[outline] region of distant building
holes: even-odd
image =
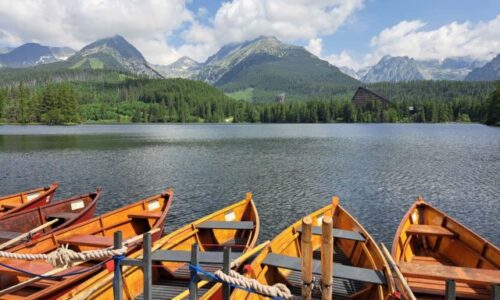
[[[389,100],[363,87],[358,87],[358,88],[354,95],[352,99],[353,104],[357,107],[360,108],[365,106],[369,103],[373,101],[378,101],[382,103],[383,105],[387,105],[391,103]]]
[[[284,103],[285,101],[285,93],[282,93],[278,95],[275,98],[275,102],[278,103]]]

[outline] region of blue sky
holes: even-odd
[[[355,0],[232,0],[228,1],[192,0],[75,0],[71,1],[59,0],[0,0],[0,46],[17,46],[26,42],[38,42],[42,44],[57,46],[69,46],[77,49],[94,40],[119,33],[131,42],[153,63],[168,64],[185,55],[201,61],[218,50],[224,44],[252,39],[260,35],[273,35],[286,42],[305,46],[309,51],[333,64],[358,69],[375,63],[384,55],[404,55],[420,59],[443,59],[447,57],[463,56],[484,60],[490,59],[500,51],[500,2],[485,0],[477,1],[455,0],[451,1]]]

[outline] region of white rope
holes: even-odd
[[[231,269],[229,274],[225,274],[222,270],[219,270],[214,273],[218,278],[227,283],[245,288],[250,289],[260,294],[268,296],[273,298],[278,297],[289,300],[302,299],[302,297],[298,297],[293,295],[292,294],[285,284],[279,283],[270,286],[262,284],[255,279],[248,278]]]
[[[92,250],[80,252],[76,252],[63,245],[63,246],[48,254],[14,253],[4,251],[0,251],[0,257],[12,259],[33,261],[31,260],[44,260],[51,264],[54,268],[63,268],[70,267],[76,263],[89,260],[95,260],[113,256],[119,256],[127,253],[127,247],[124,246],[120,249],[104,249]]]

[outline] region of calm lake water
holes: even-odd
[[[105,191],[98,206],[99,214],[157,193],[171,185],[175,190],[174,202],[167,219],[167,229],[171,230],[243,198],[248,190],[253,193],[262,221],[261,240],[271,238],[294,221],[328,203],[333,195],[340,196],[342,205],[363,224],[378,242],[391,242],[397,226],[404,213],[420,193],[428,201],[499,246],[500,238],[500,129],[477,125],[444,124],[432,125],[403,124],[399,125],[380,124],[372,125],[343,124],[321,125],[290,124],[286,125],[88,125],[65,127],[25,126],[0,126],[0,195],[55,182],[60,182],[58,198],[90,192],[99,186]]]

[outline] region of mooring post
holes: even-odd
[[[309,216],[302,219],[301,247],[302,255],[301,254],[302,260],[302,295],[303,299],[308,300],[312,299],[312,261],[313,263],[312,254],[312,220]]]
[[[230,271],[231,258],[231,248],[229,247],[224,247],[223,258],[223,271],[224,273],[229,275]],[[230,298],[230,287],[228,283],[223,283],[222,296],[222,300],[229,300]]]
[[[114,276],[113,287],[114,299],[117,300],[122,300],[122,287],[121,268],[120,259],[118,258],[114,258]],[[122,247],[122,231],[118,231],[114,232],[114,249],[121,249]]]
[[[446,280],[445,293],[445,300],[455,300],[456,298],[456,284],[455,280]]]
[[[492,286],[492,300],[500,300],[500,285],[497,284]]]
[[[331,216],[324,216],[322,223],[321,255],[322,275],[322,300],[332,300],[333,273],[333,222]]]
[[[145,300],[152,300],[152,271],[151,248],[151,233],[148,232],[143,235],[143,264],[142,262],[143,268],[143,285],[144,289],[143,298]]]
[[[197,300],[197,288],[198,278],[197,271],[192,269],[190,273],[191,279],[189,283],[189,299],[192,300]],[[192,245],[191,254],[191,265],[194,266],[198,266],[198,256],[199,248],[198,244],[194,244]]]

